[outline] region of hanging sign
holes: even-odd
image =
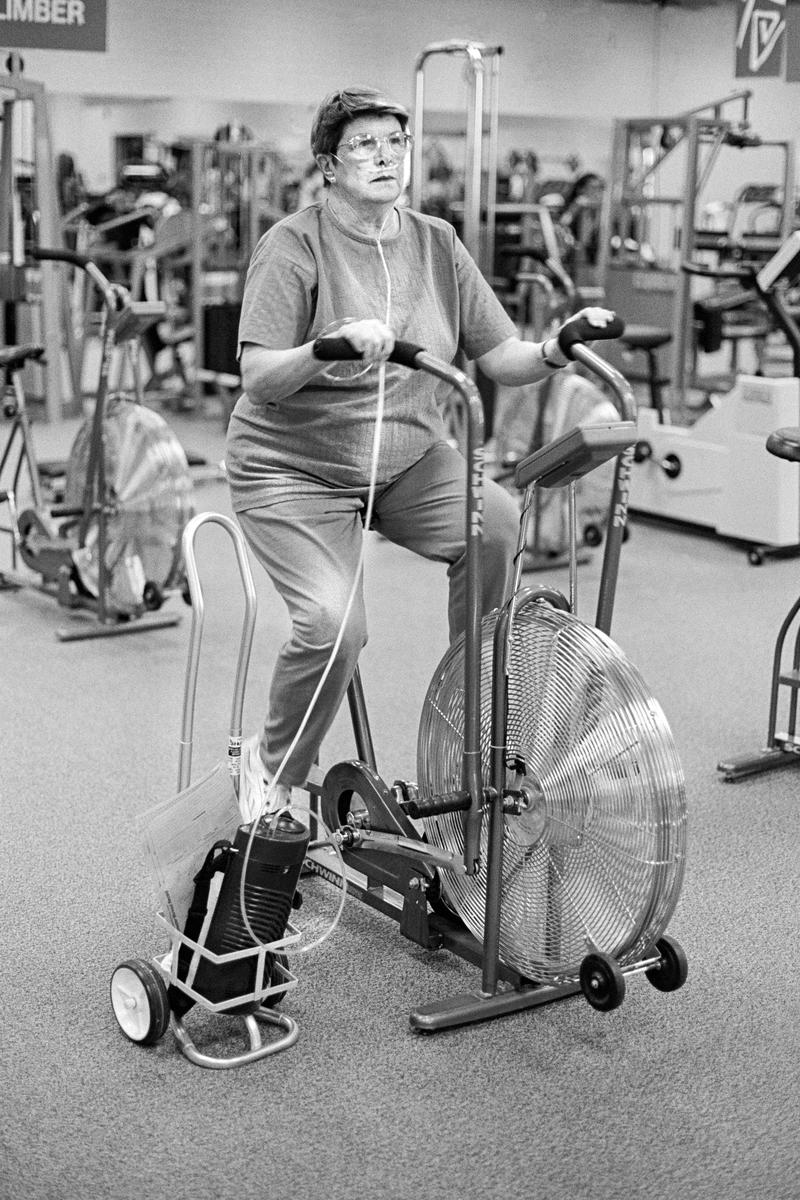
[[[0,47],[100,51],[106,51],[107,13],[107,0],[0,0]]]
[[[786,0],[740,0],[736,41],[735,74],[737,78],[757,76],[764,77],[777,77],[781,74],[786,26]]]
[[[785,77],[787,82],[800,82],[800,0],[789,0],[786,19],[786,73]]]

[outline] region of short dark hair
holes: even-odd
[[[312,153],[315,157],[320,154],[333,154],[340,142],[343,128],[352,120],[362,115],[393,115],[397,117],[402,127],[406,131],[410,119],[408,111],[401,105],[389,99],[384,93],[369,87],[353,87],[329,94],[318,107],[312,126],[310,140]]]

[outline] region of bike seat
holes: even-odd
[[[771,454],[789,461],[800,462],[800,428],[794,427],[785,427],[772,432],[766,440],[766,448]]]
[[[7,372],[13,372],[22,368],[27,360],[34,361],[42,357],[45,351],[44,346],[36,344],[27,344],[16,346],[9,346],[0,348],[0,367]]]

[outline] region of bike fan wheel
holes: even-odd
[[[108,516],[105,562],[107,573],[106,602],[119,613],[135,614],[143,609],[145,586],[164,591],[177,585],[182,573],[181,540],[183,529],[193,514],[193,486],[185,454],[172,430],[160,415],[130,400],[117,396],[109,401],[103,429],[107,496],[112,510]],[[65,504],[77,507],[83,503],[91,444],[91,420],[86,420],[77,433],[68,464]],[[75,566],[82,585],[90,595],[98,596],[100,584],[100,558],[96,517],[88,527],[83,546],[75,552]]]
[[[526,977],[542,983],[577,978],[584,958],[590,951],[610,955],[623,966],[640,960],[658,940],[677,904],[684,871],[686,824],[684,780],[666,719],[636,670],[609,638],[572,615],[542,603],[527,603],[517,612],[509,655],[507,754],[507,786],[525,786],[536,799],[523,815],[505,815],[499,957]],[[464,644],[462,638],[444,656],[424,702],[418,741],[418,780],[423,796],[457,791],[462,785]],[[484,940],[488,820],[483,821],[480,871],[473,877],[442,871],[442,886],[456,911],[476,938]],[[481,757],[488,786],[492,644],[495,616],[484,618],[481,642]],[[427,839],[445,849],[463,854],[462,813],[450,813],[425,819]]]

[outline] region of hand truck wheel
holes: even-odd
[[[154,1044],[163,1036],[169,1026],[170,1010],[167,987],[159,971],[148,960],[132,959],[120,964],[112,974],[110,982],[110,995],[115,1017],[123,1033],[132,1041],[142,1045]]]
[[[157,583],[149,581],[145,583],[142,595],[142,601],[145,609],[150,612],[157,611],[163,606],[164,600],[164,593]]]
[[[604,1012],[611,1011],[621,1005],[625,996],[626,987],[623,973],[615,959],[606,953],[595,952],[586,956],[581,963],[579,977],[581,989],[588,1003],[597,1010]]]

